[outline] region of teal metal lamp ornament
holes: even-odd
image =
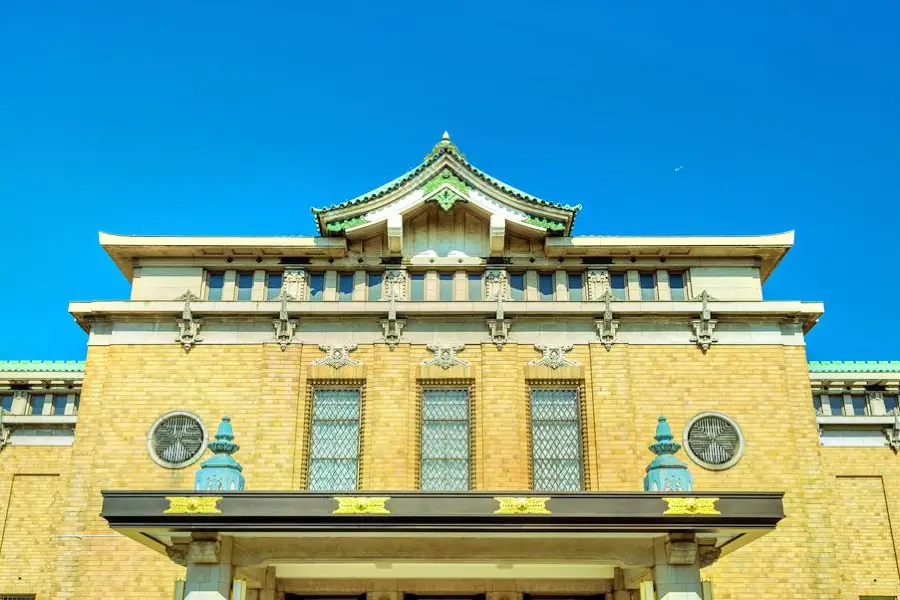
[[[245,478],[241,473],[243,468],[231,455],[238,451],[240,447],[234,441],[233,429],[228,416],[223,416],[213,441],[209,442],[208,447],[215,455],[208,460],[203,462],[195,477],[194,491],[244,491]]]
[[[659,416],[655,437],[656,442],[648,447],[656,456],[646,469],[647,474],[643,481],[644,491],[693,491],[693,478],[685,463],[673,455],[682,448],[679,443],[675,442],[671,429],[664,416]]]

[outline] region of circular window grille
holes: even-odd
[[[208,441],[207,431],[200,418],[190,412],[176,411],[165,414],[156,421],[151,428],[148,438],[148,447],[151,458],[158,464],[164,467],[174,469],[186,467],[200,458],[204,452]]]
[[[707,412],[695,416],[687,424],[684,430],[684,446],[687,453],[694,462],[707,469],[714,470],[723,470],[731,467],[739,461],[743,453],[744,443],[743,434],[735,421],[723,414],[715,412]]]

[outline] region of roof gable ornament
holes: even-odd
[[[466,157],[451,140],[450,137],[449,132],[445,130],[442,135],[441,139],[424,158],[428,161],[442,154],[453,154],[463,161],[466,161]]]
[[[657,456],[646,468],[647,474],[644,478],[643,483],[644,491],[693,491],[693,478],[686,464],[674,455],[682,447],[679,443],[674,441],[674,437],[665,417],[659,416],[654,438],[656,442],[648,447]]]
[[[427,181],[420,189],[423,194],[424,201],[429,202],[434,201],[445,211],[449,211],[457,201],[462,202],[468,202],[468,187],[464,181],[455,173],[449,168],[445,168]]]

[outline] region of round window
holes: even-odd
[[[193,463],[201,457],[205,450],[208,439],[208,433],[200,418],[190,412],[176,411],[165,414],[156,421],[151,428],[148,438],[148,448],[151,458],[158,464],[167,468],[176,469],[185,467]]]
[[[690,419],[685,427],[683,436],[685,450],[692,460],[704,468],[712,470],[723,470],[731,467],[737,463],[742,456],[744,447],[744,439],[741,430],[734,420],[721,413],[715,412],[705,412],[697,415]]]

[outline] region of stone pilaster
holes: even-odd
[[[229,600],[232,587],[232,539],[227,537],[219,540],[215,539],[193,540],[188,547],[186,556],[187,564],[187,574],[185,586],[186,595],[184,600]]]
[[[656,564],[652,570],[657,600],[703,600],[701,583],[698,546],[692,534],[671,534],[665,539],[659,538],[654,541],[654,555]]]

